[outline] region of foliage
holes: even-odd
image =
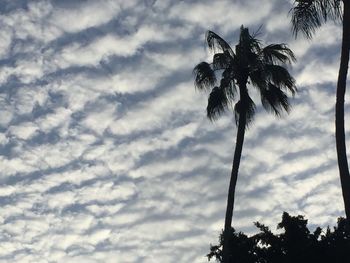
[[[280,234],[275,234],[266,226],[258,222],[254,223],[260,232],[249,237],[241,232],[237,232],[232,228],[229,237],[229,251],[230,255],[229,262],[242,263],[327,263],[346,263],[350,262],[350,222],[343,218],[339,218],[336,226],[332,231],[329,227],[324,231],[319,227],[311,233],[307,226],[307,220],[302,216],[291,216],[284,211],[281,221],[276,228],[285,230]],[[219,241],[219,245],[212,245],[208,255],[208,260],[215,258],[217,261],[222,262],[222,254],[223,236],[221,233]]]
[[[248,29],[242,26],[240,30],[240,36],[238,44],[233,48],[222,38],[212,31],[208,31],[206,35],[206,41],[210,50],[214,52],[212,63],[202,62],[197,65],[193,71],[195,79],[195,87],[199,90],[209,91],[210,93],[208,100],[207,115],[210,120],[214,120],[227,110],[232,106],[235,114],[237,125],[240,114],[244,113],[247,125],[251,122],[255,113],[255,105],[249,94],[247,84],[249,84],[255,88],[260,92],[262,105],[268,111],[280,116],[283,111],[289,112],[290,107],[287,95],[288,92],[294,95],[296,91],[295,80],[289,73],[285,66],[292,63],[296,60],[294,54],[284,43],[280,44],[273,44],[263,47],[260,41],[255,36],[250,34]]]
[[[295,37],[297,37],[298,33],[301,32],[308,38],[311,39],[317,28],[329,20],[337,21],[341,20],[342,16],[341,4],[341,0],[296,0],[293,7],[290,12],[292,15],[291,23],[292,21],[292,30]]]

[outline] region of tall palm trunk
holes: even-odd
[[[246,125],[246,114],[245,112],[246,108],[242,107],[243,112],[240,113],[239,118],[237,134],[236,139],[236,143],[233,161],[231,174],[229,187],[228,194],[227,205],[225,219],[224,231],[223,254],[223,263],[229,263],[229,240],[228,236],[230,232],[232,225],[232,220],[234,204],[235,190],[238,176],[238,172],[239,168],[243,145]],[[242,88],[240,88],[241,97],[241,101],[243,101],[242,94]]]
[[[346,150],[346,145],[344,123],[344,102],[346,87],[346,83],[348,68],[349,59],[350,43],[350,4],[349,0],[343,0],[344,5],[343,26],[343,30],[340,67],[339,71],[336,95],[336,114],[335,118],[336,134],[336,145],[338,160],[338,164],[343,197],[344,200],[345,212],[347,219],[350,219],[350,177],[348,164]]]

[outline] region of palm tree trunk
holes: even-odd
[[[239,115],[239,119],[237,135],[236,139],[236,143],[233,161],[230,181],[228,193],[227,205],[225,219],[224,233],[223,252],[223,263],[229,263],[229,249],[228,244],[229,238],[228,238],[232,225],[232,217],[233,213],[234,203],[235,190],[238,176],[238,172],[239,168],[243,145],[246,125],[246,116],[245,112]]]
[[[343,35],[341,53],[341,58],[338,79],[336,95],[336,114],[335,118],[336,134],[336,145],[340,178],[343,197],[345,209],[345,212],[347,219],[350,219],[350,177],[348,164],[346,150],[345,130],[344,125],[344,104],[346,87],[346,83],[348,68],[349,59],[350,43],[350,4],[349,0],[343,0],[344,5],[343,28]]]

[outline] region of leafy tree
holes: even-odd
[[[338,219],[338,224],[333,231],[328,227],[325,232],[318,226],[314,232],[310,232],[307,226],[307,220],[301,215],[294,217],[285,212],[283,212],[282,220],[276,227],[285,231],[280,234],[275,234],[267,227],[259,222],[255,223],[260,232],[249,237],[243,233],[237,232],[232,228],[229,233],[229,242],[228,251],[229,259],[225,262],[246,263],[342,263],[346,263],[350,262],[350,222],[342,218]],[[213,258],[220,262],[223,262],[223,234],[220,235],[219,245],[211,246],[210,252],[207,256],[209,261]]]
[[[346,87],[346,82],[349,62],[350,40],[350,0],[296,0],[292,9],[291,8],[293,32],[296,37],[300,31],[308,38],[312,38],[313,35],[316,29],[329,20],[338,21],[342,21],[342,25],[343,31],[340,64],[336,93],[335,124],[336,130],[335,134],[336,140],[336,146],[338,161],[338,165],[344,203],[346,217],[350,220],[350,177],[346,151],[346,144],[344,126],[344,106]]]
[[[210,91],[207,108],[207,117],[213,121],[232,106],[235,114],[236,125],[238,126],[235,149],[229,186],[224,231],[227,232],[231,229],[235,190],[245,133],[247,127],[252,120],[255,113],[255,104],[249,94],[248,90],[248,86],[254,86],[260,93],[261,101],[264,108],[268,111],[280,116],[283,111],[289,112],[290,106],[286,92],[290,92],[293,96],[296,91],[295,80],[284,66],[289,63],[296,60],[293,53],[285,44],[273,44],[262,47],[261,43],[255,36],[250,34],[248,29],[242,26],[240,30],[240,34],[238,43],[233,50],[227,42],[214,32],[208,31],[206,35],[206,40],[209,47],[214,53],[213,59],[212,63],[202,62],[197,65],[194,69],[195,81],[195,86],[200,90]],[[218,76],[221,81],[216,81]],[[224,250],[225,252],[226,243],[224,243]],[[226,255],[224,255],[224,263],[225,261]]]

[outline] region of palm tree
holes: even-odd
[[[336,97],[335,120],[335,128],[336,146],[340,179],[345,209],[346,218],[350,220],[350,177],[346,151],[346,144],[344,126],[344,105],[347,74],[349,61],[350,41],[350,0],[297,0],[294,4],[295,6],[291,9],[292,17],[292,29],[296,38],[299,31],[302,32],[309,40],[314,34],[316,29],[329,20],[338,21],[342,21],[343,30],[342,41],[340,65],[337,84]],[[344,4],[341,6],[341,1]]]
[[[229,186],[224,230],[224,234],[230,232],[231,228],[234,203],[235,190],[246,128],[253,119],[255,112],[255,105],[248,92],[248,86],[253,86],[260,92],[261,100],[263,107],[268,111],[280,116],[283,111],[289,112],[290,106],[286,92],[290,92],[293,96],[296,92],[295,81],[284,66],[296,60],[293,53],[285,44],[273,44],[262,47],[261,43],[256,37],[256,35],[250,35],[248,29],[241,26],[239,41],[234,50],[230,47],[228,43],[218,35],[212,31],[208,31],[206,35],[206,40],[209,47],[214,52],[213,63],[201,62],[194,68],[195,82],[195,87],[201,90],[210,91],[207,108],[207,116],[211,121],[215,120],[235,103],[233,110],[238,128],[230,181]],[[229,257],[224,240],[223,250],[224,262],[228,262]],[[220,82],[217,81],[217,75],[220,79]]]

